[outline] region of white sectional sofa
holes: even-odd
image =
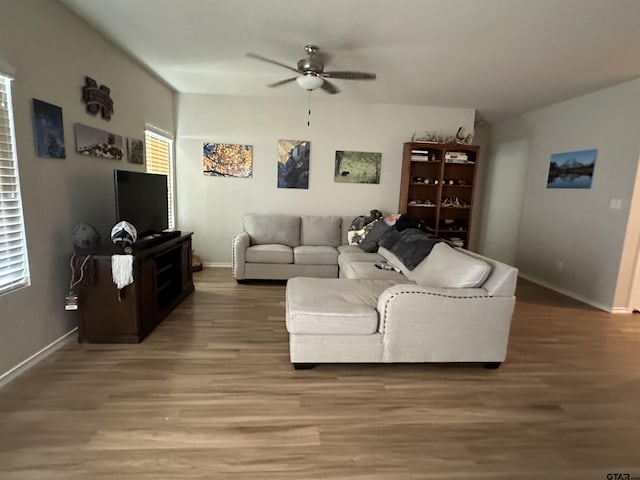
[[[289,279],[286,290],[286,324],[290,340],[290,359],[296,368],[308,368],[320,363],[427,362],[479,362],[496,369],[506,358],[509,333],[514,306],[518,270],[513,267],[465,250],[438,243],[427,257],[410,271],[390,250],[381,247],[377,253],[366,253],[358,245],[346,245],[347,232],[352,218],[268,215],[249,215],[244,218],[245,231],[234,238],[234,277],[239,280],[258,278]],[[397,272],[379,269],[374,264],[383,260],[396,267]]]

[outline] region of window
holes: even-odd
[[[21,198],[19,180],[12,109],[11,88],[11,78],[0,74],[0,295],[4,294],[21,287],[26,286],[30,284]]]
[[[147,130],[145,133],[146,155],[146,169],[147,173],[151,173],[167,175],[168,185],[168,211],[169,229],[175,229],[174,198],[174,180],[173,169],[172,140],[168,138]]]

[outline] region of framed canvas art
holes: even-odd
[[[76,148],[77,152],[85,155],[116,160],[121,160],[124,155],[124,148],[123,137],[109,132],[104,131],[82,124],[75,124]]]
[[[335,156],[335,166],[334,181],[341,183],[351,183],[380,184],[381,153],[350,151],[336,151]]]
[[[33,115],[34,135],[36,151],[37,155],[41,157],[56,158],[66,158],[62,112],[61,107],[33,98]]]
[[[127,140],[127,144],[128,162],[136,164],[144,164],[144,144],[143,140],[128,138]]]
[[[247,178],[252,176],[253,162],[253,147],[250,145],[217,143],[203,143],[203,175],[210,176]]]
[[[279,140],[278,145],[278,188],[285,188],[308,189],[309,175],[310,141],[290,140]]]
[[[595,149],[569,152],[552,154],[550,160],[547,188],[587,189],[591,188],[592,181],[597,152]]]

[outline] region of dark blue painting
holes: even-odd
[[[286,140],[280,140],[278,154],[278,188],[285,188],[308,189],[309,175],[310,141]]]
[[[33,101],[33,111],[34,133],[36,148],[36,152],[38,156],[52,158],[66,158],[65,151],[64,135],[62,115],[62,108],[34,98]]]
[[[560,188],[587,189],[591,188],[592,180],[596,158],[597,151],[596,149],[559,153],[551,155],[551,159],[548,178],[547,188]]]

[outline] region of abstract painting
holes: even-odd
[[[278,188],[285,188],[308,189],[309,175],[310,141],[288,140],[278,140]]]
[[[41,157],[56,158],[65,158],[65,148],[62,113],[62,109],[58,106],[33,98],[33,117],[35,142],[37,155]]]
[[[203,143],[203,174],[206,176],[214,176],[247,178],[252,176],[253,160],[253,147],[250,145],[232,144],[216,143]]]
[[[353,183],[376,184],[380,184],[381,153],[349,151],[336,151],[335,158],[335,166],[334,181],[342,183]]]
[[[128,162],[136,164],[144,164],[144,144],[143,140],[128,138],[127,140]]]
[[[85,155],[116,160],[121,160],[124,155],[124,145],[122,136],[97,129],[81,124],[75,124],[76,148],[77,152]]]
[[[591,188],[592,180],[597,152],[596,149],[551,154],[551,158],[548,177],[547,188],[558,188],[587,189]]]

